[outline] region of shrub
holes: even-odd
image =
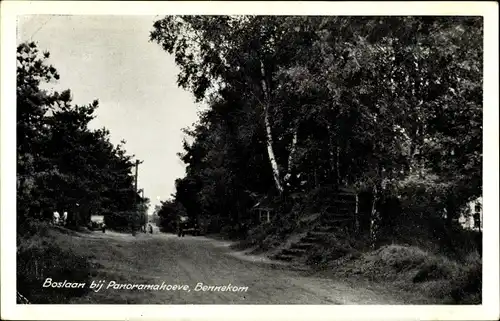
[[[412,282],[416,283],[434,280],[447,279],[451,277],[452,273],[451,269],[447,266],[443,264],[439,264],[436,262],[425,262],[423,266],[419,270],[413,278]]]
[[[220,230],[220,234],[221,234],[226,237],[233,238],[235,238],[234,237],[236,233],[236,227],[231,225],[223,225]]]
[[[248,230],[244,239],[240,241],[239,248],[257,247],[257,250],[266,250],[270,248],[270,243],[274,243],[270,240],[273,238],[276,238],[277,227],[271,224],[260,224]]]
[[[88,287],[72,289],[70,288],[62,288],[41,287],[48,277],[54,281],[61,282],[65,280],[69,282],[88,283],[93,266],[88,257],[83,257],[76,255],[69,250],[65,250],[58,245],[55,238],[50,233],[50,227],[42,223],[32,222],[27,225],[29,229],[21,230],[27,234],[18,236],[17,261],[17,290],[32,303],[38,304],[57,303],[55,304],[67,303],[71,297],[82,296],[88,291]],[[62,240],[71,236],[61,234],[59,239]]]
[[[339,237],[343,234],[338,233],[336,237],[332,235],[329,239],[325,239],[325,243],[320,246],[314,247],[309,253],[306,260],[306,264],[313,265],[320,265],[327,264],[342,258],[346,256],[356,256],[358,252],[352,245],[348,237]]]
[[[363,254],[362,256],[352,268],[352,271],[356,271],[372,279],[387,280],[399,279],[405,282],[418,283],[426,281],[442,279],[448,279],[458,268],[456,263],[447,259],[430,253],[413,246],[390,245],[384,246],[377,250]]]
[[[479,258],[467,262],[465,267],[454,280],[451,285],[452,287],[450,293],[452,299],[455,303],[468,304],[481,304],[482,298],[482,263]]]

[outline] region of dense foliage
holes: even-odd
[[[155,22],[150,38],[173,56],[180,69],[178,84],[193,93],[198,101],[205,100],[209,106],[195,127],[185,130],[192,143],[185,142],[181,159],[187,166],[187,175],[176,182],[176,198],[164,204],[163,214],[181,206],[190,215],[208,219],[216,230],[239,227],[251,218],[249,209],[263,195],[275,196],[285,202],[324,186],[341,186],[367,192],[370,197],[365,211],[382,229],[388,228],[386,236],[409,233],[408,228],[426,226],[451,228],[468,202],[482,195],[482,19],[473,17],[345,17],[231,16],[169,16]],[[278,215],[288,221],[287,213],[293,206],[284,206]],[[396,198],[397,207],[386,205]]]
[[[74,227],[88,225],[91,215],[105,215],[106,224],[110,227],[123,228],[128,226],[137,214],[136,205],[145,204],[147,200],[139,197],[135,192],[131,171],[133,163],[121,145],[114,146],[109,139],[109,131],[105,129],[92,130],[88,128],[89,123],[95,116],[98,100],[86,106],[71,105],[71,91],[55,92],[47,90],[51,82],[60,79],[56,69],[47,63],[49,52],[41,53],[35,43],[25,43],[17,46],[17,194],[18,224],[22,224],[29,219],[51,219],[53,211],[68,212],[68,225]]]

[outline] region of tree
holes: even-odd
[[[193,130],[186,131],[195,139],[191,145],[186,143],[182,159],[188,166],[186,176],[179,185],[177,199],[191,212],[207,212],[211,215],[241,220],[248,205],[243,196],[258,193],[267,194],[272,189],[285,196],[295,192],[308,193],[314,188],[325,185],[349,186],[372,193],[370,220],[374,231],[377,224],[390,227],[405,223],[403,218],[382,209],[384,202],[410,193],[411,188],[422,185],[432,186],[432,199],[446,207],[448,224],[455,219],[467,201],[481,194],[482,19],[465,17],[285,17],[175,16],[158,20],[150,37],[172,55],[180,69],[178,85],[192,92],[198,101],[206,99],[210,107]],[[439,217],[444,209],[436,207],[433,215]],[[257,179],[246,174],[250,168]]]
[[[121,145],[114,146],[109,139],[109,131],[105,129],[91,130],[87,126],[95,116],[95,111],[98,107],[97,100],[86,106],[72,106],[71,101],[71,92],[67,90],[59,93],[41,89],[49,82],[59,79],[56,69],[46,63],[50,53],[40,54],[35,43],[19,45],[17,51],[17,129],[19,138],[17,143],[18,171],[18,223],[30,218],[51,218],[53,210],[68,211],[68,223],[74,227],[88,224],[92,213],[121,213],[133,210],[134,196],[133,180],[131,176],[131,156],[127,156]],[[112,214],[106,221],[111,228],[115,225]]]
[[[276,188],[279,193],[283,193],[283,181],[288,172],[286,161],[293,156],[297,139],[296,123],[286,133],[291,135],[286,157],[277,156],[272,124],[276,120],[270,118],[275,110],[273,93],[275,89],[274,75],[280,64],[288,65],[296,58],[306,59],[301,55],[290,54],[290,37],[298,42],[310,42],[309,38],[313,30],[291,29],[289,20],[277,18],[263,17],[189,16],[177,17],[167,17],[156,22],[150,39],[157,42],[169,53],[175,55],[176,62],[181,69],[178,79],[179,85],[192,91],[198,101],[203,99],[206,93],[214,92],[216,87],[225,88],[229,91],[236,92],[255,108],[257,106],[261,112],[258,122],[263,122],[262,128],[265,132],[265,144]]]
[[[161,206],[158,211],[159,221],[159,226],[162,231],[175,233],[177,229],[177,222],[178,216],[182,216],[186,215],[186,211],[184,207],[180,203],[170,200],[168,201],[162,201]]]

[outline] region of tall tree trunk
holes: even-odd
[[[262,61],[260,61],[261,67],[261,84],[264,95],[264,118],[266,130],[267,142],[267,148],[269,160],[272,168],[274,181],[277,189],[280,194],[282,194],[283,190],[281,183],[279,168],[274,154],[273,145],[271,126],[269,118],[269,107],[270,99],[268,89],[266,83],[266,79],[265,74],[264,65]]]
[[[379,198],[378,191],[377,187],[375,185],[373,188],[372,194],[373,193],[371,213],[370,214],[370,236],[371,248],[375,248],[377,240],[377,230],[379,222],[378,223],[377,203]]]
[[[289,179],[291,178],[291,176],[294,166],[295,160],[296,148],[298,132],[298,125],[294,130],[292,142],[291,141],[290,151],[288,159],[287,171],[285,176],[284,177],[284,183],[287,184]]]
[[[330,169],[333,177],[333,181],[337,186],[339,185],[338,156],[338,147],[335,145],[333,137],[333,133],[330,124],[328,124],[327,127],[329,138],[329,146],[328,151],[329,149],[330,163]]]
[[[337,136],[336,151],[336,166],[335,164],[336,170],[336,175],[335,173],[336,180],[335,182],[337,186],[340,186],[341,182],[342,184],[340,177],[340,160],[339,162],[340,155],[340,151],[338,138]]]
[[[297,126],[294,131],[290,152],[288,159],[288,173],[290,173],[291,172],[293,167],[296,149],[297,140],[298,132],[298,126]]]

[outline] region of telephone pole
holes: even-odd
[[[136,160],[135,167],[135,191],[137,195],[138,192],[138,188],[137,190],[138,184],[138,168],[139,164],[141,164],[144,162],[142,161]]]
[[[136,160],[135,165],[135,175],[134,186],[135,190],[134,199],[134,203],[133,201],[134,207],[135,216],[134,221],[135,221],[137,221],[138,215],[137,211],[138,211],[137,203],[138,185],[138,166],[144,162],[142,161]],[[133,223],[134,227],[133,228],[135,231],[135,222]]]

